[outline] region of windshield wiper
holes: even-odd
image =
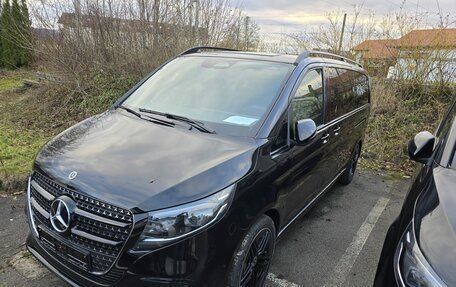
[[[153,117],[147,116],[147,118],[143,118],[141,114],[132,109],[122,105],[118,105],[114,107],[116,108],[120,108],[136,116],[141,119],[151,122],[155,123],[172,127],[175,125],[173,122],[159,119]]]
[[[141,114],[137,112],[132,109],[129,108],[125,106],[120,105],[116,105],[118,106],[115,106],[115,108],[119,108],[123,109],[132,114],[140,118],[141,118]]]
[[[169,119],[173,119],[179,121],[184,122],[197,129],[202,132],[214,134],[216,132],[205,127],[203,123],[186,117],[168,113],[165,113],[148,109],[143,108],[139,108],[139,111],[145,113],[155,114],[163,116]]]

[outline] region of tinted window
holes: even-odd
[[[328,101],[328,105],[327,120],[329,121],[333,120],[362,106],[368,103],[370,94],[369,89],[369,81],[367,76],[354,71],[337,68],[325,68],[326,86]]]
[[[217,131],[230,129],[232,135],[242,135],[243,129],[249,129],[257,125],[276,97],[292,66],[287,64],[240,59],[205,57],[179,57],[166,65],[142,84],[125,102],[126,105],[137,108],[145,108],[161,112],[179,115],[202,121]]]
[[[352,71],[353,75],[353,87],[354,97],[353,108],[357,108],[369,103],[370,95],[370,93],[369,80],[367,76],[357,72]]]
[[[349,70],[341,69],[336,69],[339,77],[340,88],[339,86],[340,93],[335,100],[337,107],[337,117],[341,116],[353,110],[355,106],[355,101],[354,97],[353,86],[354,72]]]
[[[325,68],[326,92],[328,98],[327,121],[328,122],[344,114],[343,109],[343,104],[341,95],[343,90],[343,84],[339,75],[336,68]]]
[[[324,104],[323,97],[323,91],[322,70],[311,70],[303,77],[294,95],[292,102],[292,111],[293,127],[296,122],[303,119],[313,119],[317,126],[323,124],[323,108]]]

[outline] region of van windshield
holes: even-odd
[[[145,109],[182,116],[202,122],[207,126],[218,133],[243,136],[251,135],[259,126],[266,112],[272,104],[285,80],[294,67],[290,64],[253,60],[212,57],[179,57],[166,65],[137,88],[123,104],[129,107],[139,109]]]

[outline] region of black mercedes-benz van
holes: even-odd
[[[337,181],[347,185],[352,180],[360,153],[370,108],[369,78],[360,65],[346,58],[332,54],[310,51],[298,56],[244,52],[218,48],[197,47],[188,50],[161,66],[129,91],[106,112],[88,119],[68,129],[45,145],[36,158],[28,186],[27,209],[31,232],[27,242],[28,250],[43,264],[71,285],[83,286],[262,286],[267,275],[277,238]]]

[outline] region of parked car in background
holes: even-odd
[[[302,215],[337,181],[347,185],[352,181],[361,150],[370,107],[369,77],[360,65],[340,56],[319,52],[305,52],[298,56],[244,52],[218,48],[197,47],[184,52],[159,68],[138,84],[106,112],[88,119],[67,130],[48,143],[37,156],[29,182],[27,209],[31,232],[27,241],[27,249],[42,263],[70,284],[85,286],[262,286],[267,275],[277,237]]]
[[[422,164],[418,169],[399,216],[390,227],[383,247],[375,280],[374,286],[401,286],[412,287],[431,286],[435,287],[444,286],[456,286],[456,217],[456,102],[454,102],[439,126],[435,135],[427,131],[418,133],[409,143],[408,148],[410,158]]]

